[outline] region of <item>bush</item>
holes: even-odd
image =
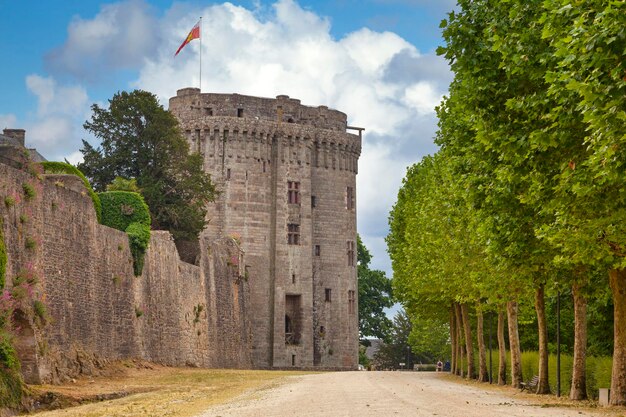
[[[140,276],[142,272],[144,264],[144,259],[146,251],[147,250],[150,238],[150,229],[147,225],[136,222],[130,224],[126,230],[129,241],[129,248],[133,257],[133,267],[135,276]]]
[[[23,183],[22,186],[24,194],[26,200],[30,200],[36,197],[36,192],[33,186],[34,185],[32,185],[28,183]]]
[[[20,364],[15,350],[12,345],[10,335],[4,331],[0,329],[0,408],[4,407],[15,408],[20,406],[25,387],[20,372]]]
[[[56,174],[66,174],[79,176],[83,182],[93,203],[98,222],[101,222],[101,216],[102,210],[100,200],[97,194],[93,190],[88,180],[80,170],[72,165],[64,162],[45,161],[40,163],[43,168],[45,173]]]
[[[98,194],[100,198],[102,206],[102,224],[125,232],[131,223],[140,223],[148,226],[152,223],[148,207],[140,194],[132,192],[120,191],[111,191]]]
[[[6,248],[4,241],[3,228],[3,221],[0,217],[0,290],[4,289],[6,277],[5,279],[7,259]]]

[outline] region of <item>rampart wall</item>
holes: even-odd
[[[21,320],[15,335],[26,381],[37,382],[61,380],[80,373],[95,373],[102,364],[115,359],[140,358],[168,365],[187,365],[207,367],[250,367],[250,307],[249,286],[245,275],[243,252],[232,238],[211,239],[206,234],[201,240],[201,257],[199,267],[181,262],[169,232],[153,231],[142,276],[134,277],[127,236],[122,232],[98,224],[91,200],[77,177],[63,175],[39,176],[0,162],[0,225],[7,250],[7,289],[11,289],[15,277],[26,272],[37,275],[40,281],[30,289],[46,307],[50,320],[46,326],[37,326],[32,318],[16,313],[13,318]],[[26,189],[35,191],[28,198]]]

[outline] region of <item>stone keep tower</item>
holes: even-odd
[[[211,236],[225,235],[239,239],[246,255],[245,269],[251,288],[252,355],[254,366],[261,368],[308,367],[355,369],[358,362],[358,312],[357,303],[355,178],[361,146],[361,129],[348,127],[345,113],[323,107],[302,106],[299,100],[282,95],[272,99],[232,94],[201,94],[198,88],[184,88],[169,100],[169,110],[178,118],[192,150],[203,154],[205,168],[221,193],[208,210],[209,223],[205,233]],[[346,133],[348,129],[357,130],[358,134]]]

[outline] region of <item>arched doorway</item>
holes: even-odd
[[[37,358],[37,344],[34,331],[26,315],[20,310],[15,310],[12,317],[15,337],[14,342],[14,346],[21,364],[21,369],[24,380],[27,383],[36,384],[41,383]]]

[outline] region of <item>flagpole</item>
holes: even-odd
[[[200,57],[199,62],[200,60],[199,71],[199,81],[200,91],[201,93],[202,85],[202,15],[200,18],[200,31],[199,35],[200,45]]]

